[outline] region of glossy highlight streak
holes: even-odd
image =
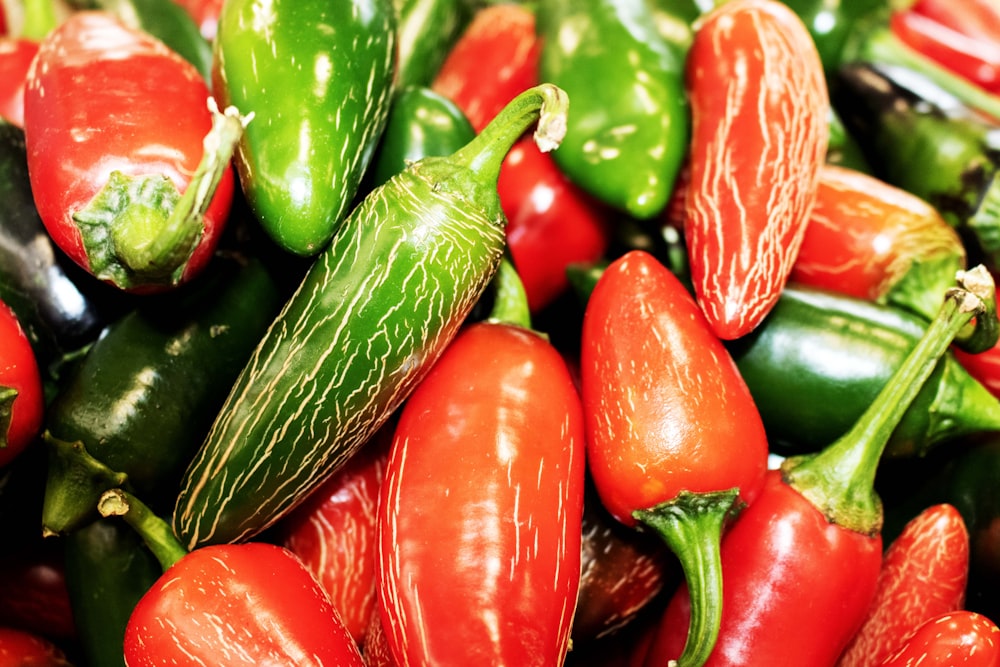
[[[804,24],[786,7],[770,0],[741,0],[727,3],[709,15],[696,33],[688,59],[687,83],[692,113],[690,184],[686,197],[685,226],[693,279],[699,304],[719,338],[735,339],[751,331],[773,306],[791,270],[815,199],[819,171],[824,159],[828,137],[826,118],[829,101],[819,56]]]

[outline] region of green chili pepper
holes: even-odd
[[[847,128],[865,148],[866,156],[876,175],[888,182],[912,193],[932,204],[963,237],[969,250],[970,262],[983,261],[994,269],[1000,267],[1000,128],[978,116],[960,101],[919,73],[896,67],[855,64],[842,67],[831,87],[831,97]]]
[[[369,190],[386,182],[392,176],[404,170],[407,165],[424,157],[449,155],[468,143],[476,135],[473,127],[459,107],[449,99],[424,86],[409,86],[400,89],[393,101],[386,127],[366,178],[371,180]]]
[[[540,80],[552,82],[565,90],[572,101],[565,141],[553,158],[570,179],[601,200],[636,217],[647,220],[662,211],[669,198],[687,151],[690,121],[683,80],[684,54],[658,31],[651,10],[640,0],[543,0],[537,4],[537,30],[542,41],[539,69]]]
[[[391,0],[332,2],[325,0],[300,0],[262,4],[253,0],[231,0],[224,3],[219,19],[213,71],[213,90],[224,106],[235,105],[243,114],[254,114],[234,157],[243,190],[253,211],[278,245],[293,253],[310,256],[322,251],[348,212],[386,121],[392,96],[396,54],[395,15]]]
[[[397,16],[397,41],[398,45],[397,86],[403,88],[411,85],[426,86],[430,84],[443,63],[450,49],[472,17],[476,6],[472,0],[393,0]]]
[[[296,506],[313,489],[340,468],[406,398],[447,345],[491,281],[503,254],[505,220],[497,191],[498,172],[509,149],[537,119],[536,141],[543,150],[553,150],[562,138],[567,102],[563,91],[548,83],[521,93],[472,141],[449,157],[425,157],[371,192],[349,217],[283,309],[236,382],[205,441],[185,475],[172,519],[174,530],[186,548],[247,539],[268,527]]]
[[[208,429],[229,388],[281,305],[271,278],[258,262],[216,256],[205,281],[190,285],[194,290],[151,301],[110,326],[77,366],[47,410],[45,436],[51,455],[42,521],[44,531],[55,533],[72,531],[96,516],[96,503],[102,491],[126,482],[151,503],[168,506],[173,502],[179,478]]]
[[[65,577],[83,659],[92,667],[124,667],[124,636],[128,620],[135,605],[163,572],[159,563],[132,528],[117,518],[99,519],[65,537]]]
[[[728,346],[756,401],[771,442],[778,452],[817,451],[847,432],[865,410],[926,329],[927,322],[898,308],[790,284],[768,316],[754,332]],[[1000,431],[1000,402],[962,368],[951,354],[945,355],[891,436],[885,455],[890,458],[925,454],[934,446],[967,434]]]

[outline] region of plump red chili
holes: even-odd
[[[24,91],[30,65],[39,48],[39,42],[22,37],[5,36],[0,38],[0,117],[18,126],[23,128],[24,114]]]
[[[0,627],[0,667],[72,667],[65,654],[59,647],[49,640],[39,635],[15,628]]]
[[[0,468],[10,463],[30,444],[40,431],[44,412],[44,395],[41,377],[34,351],[15,314],[5,303],[0,302]]]
[[[732,0],[717,7],[699,20],[687,58],[687,85],[692,121],[684,227],[693,284],[699,303],[719,338],[736,339],[755,328],[775,303],[792,268],[815,199],[819,173],[827,148],[829,103],[822,63],[805,24],[786,5],[776,0]]]
[[[961,610],[941,615],[924,622],[903,644],[897,651],[880,663],[880,667],[912,667],[918,665],[922,667],[997,667],[1000,663],[1000,628],[990,619],[972,611]]]

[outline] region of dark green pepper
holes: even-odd
[[[449,99],[424,86],[410,86],[401,89],[396,95],[391,108],[387,124],[367,177],[371,180],[370,189],[383,184],[410,164],[424,157],[449,155],[471,141],[475,134],[473,127],[459,107]]]
[[[113,324],[90,349],[47,409],[45,437],[51,453],[42,520],[44,531],[58,533],[72,531],[96,515],[96,503],[103,490],[126,483],[148,503],[163,508],[173,502],[180,476],[204,436],[231,385],[279,309],[281,300],[270,276],[258,261],[216,255],[204,280],[191,285],[190,290],[151,300]]]
[[[910,192],[932,204],[963,237],[972,262],[983,261],[993,269],[1000,268],[1000,127],[983,119],[957,99],[917,72],[897,67],[856,64],[842,67],[831,85],[831,98],[849,132],[858,139],[875,174],[887,182]]]
[[[429,86],[453,45],[473,15],[476,5],[472,0],[394,0],[397,17],[397,42],[398,46],[397,87],[402,88],[412,85]]]
[[[53,243],[37,212],[30,187],[23,129],[0,119],[0,216],[0,299],[14,310],[37,355],[40,367],[51,376],[57,375],[64,359],[93,342],[106,324],[124,312],[130,298],[119,291],[95,280],[64,255]]]
[[[564,88],[572,102],[564,144],[552,157],[570,179],[597,198],[639,219],[650,219],[665,208],[687,152],[691,124],[684,86],[684,53],[659,32],[653,13],[643,0],[541,0],[537,10],[537,30],[542,43],[539,66],[539,78]]]
[[[135,605],[163,572],[159,563],[132,528],[116,517],[95,521],[65,537],[65,577],[82,657],[90,667],[124,667],[124,636],[128,620]]]
[[[325,247],[348,212],[386,122],[392,96],[396,54],[395,15],[391,0],[354,1],[300,0],[262,5],[254,0],[229,0],[223,4],[214,44],[213,89],[223,107],[233,104],[243,115],[253,114],[234,157],[243,190],[255,215],[279,245],[291,253],[312,257]]]
[[[765,321],[753,332],[728,346],[760,410],[772,447],[782,453],[817,451],[848,431],[926,330],[926,321],[900,309],[842,295],[789,284]],[[884,453],[886,457],[925,455],[932,447],[970,433],[1000,432],[1000,402],[966,371],[950,353],[941,360],[892,435]]]

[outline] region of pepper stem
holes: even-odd
[[[527,329],[531,328],[531,315],[523,283],[508,253],[504,253],[492,283],[493,287],[494,299],[488,320],[515,325]]]
[[[99,513],[104,517],[118,516],[123,518],[140,536],[165,571],[188,553],[175,536],[169,524],[153,512],[135,496],[119,488],[106,490],[102,495],[97,506]]]
[[[4,448],[8,446],[8,431],[11,423],[13,402],[18,395],[18,391],[13,388],[0,386],[0,449]]]
[[[531,88],[521,93],[505,106],[489,124],[470,142],[453,154],[453,160],[480,174],[498,177],[501,165],[511,146],[533,124],[537,122],[533,137],[541,152],[548,152],[557,148],[563,139],[567,130],[566,118],[569,102],[568,96],[563,90],[552,84],[545,83]]]
[[[55,9],[54,0],[26,0],[24,4],[24,21],[20,31],[21,36],[34,41],[41,41],[55,28],[59,21]],[[2,3],[0,3],[0,11],[2,11]]]
[[[786,480],[834,523],[863,534],[876,534],[882,526],[881,502],[874,488],[875,476],[881,456],[891,434],[953,340],[975,316],[981,322],[996,298],[992,277],[982,265],[958,275],[960,287],[949,290],[937,315],[921,338],[870,406],[847,433],[819,453],[789,458],[781,464]]]
[[[633,517],[656,531],[676,556],[682,568],[690,596],[690,623],[684,649],[675,664],[679,667],[700,667],[706,662],[716,643],[721,622],[723,585],[720,546],[723,526],[738,497],[738,489],[705,493],[682,492],[674,499],[647,510],[633,511]]]

